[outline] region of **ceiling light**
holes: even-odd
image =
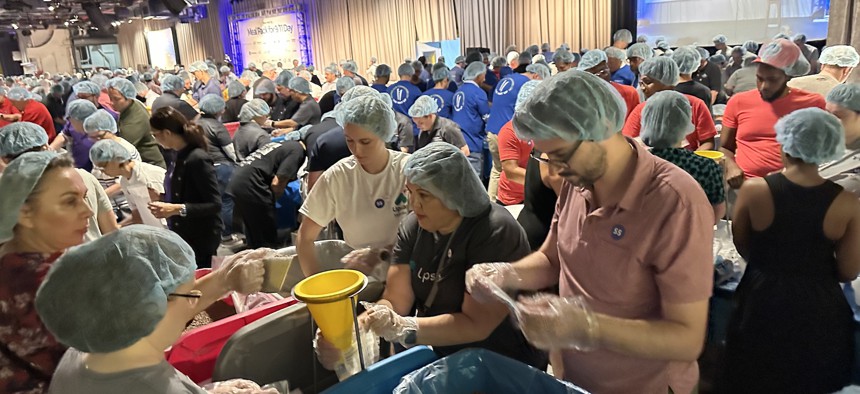
[[[13,23],[12,22],[11,27],[16,30],[19,28],[17,24]]]
[[[49,12],[50,11],[54,11],[55,9],[56,8],[52,5],[48,7]]]
[[[63,24],[67,27],[69,26],[69,22],[67,21]]]

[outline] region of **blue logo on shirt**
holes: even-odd
[[[509,78],[505,78],[499,82],[495,92],[498,95],[504,95],[508,93],[513,89],[515,84],[513,80]]]
[[[462,91],[455,93],[453,106],[455,111],[460,111],[463,109],[465,100],[465,95]]]
[[[377,199],[375,202],[376,209],[377,208],[383,208],[385,204],[385,203],[383,199]]]
[[[396,104],[401,105],[405,103],[409,98],[409,91],[405,87],[401,86],[396,86],[391,93],[392,101]]]
[[[615,240],[619,240],[623,238],[625,234],[625,230],[624,226],[620,225],[616,225],[612,228],[611,233],[611,237]]]
[[[434,99],[436,101],[438,109],[437,108],[437,113],[442,111],[442,107],[443,108],[445,104],[444,100],[441,96],[437,94],[430,95],[430,97]]]

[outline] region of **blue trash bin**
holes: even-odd
[[[370,366],[365,370],[324,391],[323,394],[352,394],[356,393],[369,394],[390,394],[404,375],[437,360],[436,354],[427,346],[418,346],[397,354]]]

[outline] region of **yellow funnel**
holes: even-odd
[[[293,296],[297,299],[306,303],[310,312],[325,338],[341,350],[349,349],[354,339],[353,324],[353,311],[351,297],[359,293],[367,285],[367,278],[363,273],[354,270],[339,269],[319,273],[304,279],[293,288]]]
[[[722,160],[724,158],[724,154],[722,152],[710,150],[698,150],[700,151],[695,151],[694,153],[700,156],[714,160],[718,162]]]

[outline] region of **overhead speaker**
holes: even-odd
[[[85,3],[81,5],[83,9],[86,13],[91,24],[98,29],[99,32],[109,32],[112,27],[110,23],[100,9],[98,4],[94,3]]]
[[[155,12],[163,9],[168,11],[174,15],[178,15],[190,4],[184,0],[149,0],[149,5],[153,15],[161,15],[163,12]]]

